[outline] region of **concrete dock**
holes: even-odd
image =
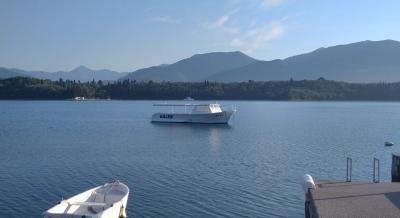
[[[385,182],[381,183],[355,182],[325,181],[316,181],[316,189],[310,189],[306,196],[306,217],[400,217],[400,182]]]

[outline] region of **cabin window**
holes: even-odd
[[[160,118],[169,119],[173,119],[173,115],[169,114],[162,114],[161,113]]]
[[[210,107],[207,105],[197,105],[199,106],[195,106],[193,109],[193,112],[196,113],[209,113],[210,111]]]

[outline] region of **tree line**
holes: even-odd
[[[160,82],[128,80],[108,82],[99,81],[83,82],[68,80],[64,80],[54,81],[41,79],[22,77],[13,77],[15,78],[0,79],[0,99],[18,99],[57,100],[72,99],[75,97],[84,97],[90,99],[130,99],[134,100],[147,99],[168,100],[179,99],[183,99],[188,96],[200,100],[317,100],[342,100],[346,101],[355,100],[366,101],[370,100],[375,101],[396,101],[400,100],[400,82],[390,83],[378,82],[380,83],[351,83],[326,80],[322,78],[315,80],[302,80],[296,81],[292,80],[284,81],[255,81],[224,83],[207,81],[199,82]]]

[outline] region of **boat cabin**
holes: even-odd
[[[197,105],[193,107],[192,113],[194,114],[211,113],[218,113],[222,112],[221,108],[219,104],[210,104],[206,105]]]
[[[192,107],[191,114],[204,114],[217,113],[221,113],[222,111],[220,104],[216,103],[212,104],[154,104],[154,106],[167,106],[172,107],[173,112],[175,106],[182,107],[184,107],[185,113],[189,113],[188,111],[188,107]]]

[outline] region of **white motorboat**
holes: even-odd
[[[126,217],[126,209],[129,192],[129,188],[124,184],[118,181],[113,181],[113,182],[104,184],[104,185],[96,187],[74,196],[68,199],[60,201],[58,204],[43,213],[44,218],[62,218],[66,217],[71,218],[79,218],[83,217],[88,218],[115,218]]]
[[[175,107],[184,107],[184,112],[179,113],[175,113],[174,111],[167,113],[157,113],[153,114],[152,118],[152,122],[180,123],[198,123],[221,124],[225,124],[229,122],[231,115],[237,110],[222,110],[220,104],[215,103],[213,104],[154,104],[154,106],[167,107],[172,107],[172,109]],[[187,111],[189,107],[191,110]]]
[[[75,97],[74,100],[77,101],[84,101],[85,99],[85,97]]]

